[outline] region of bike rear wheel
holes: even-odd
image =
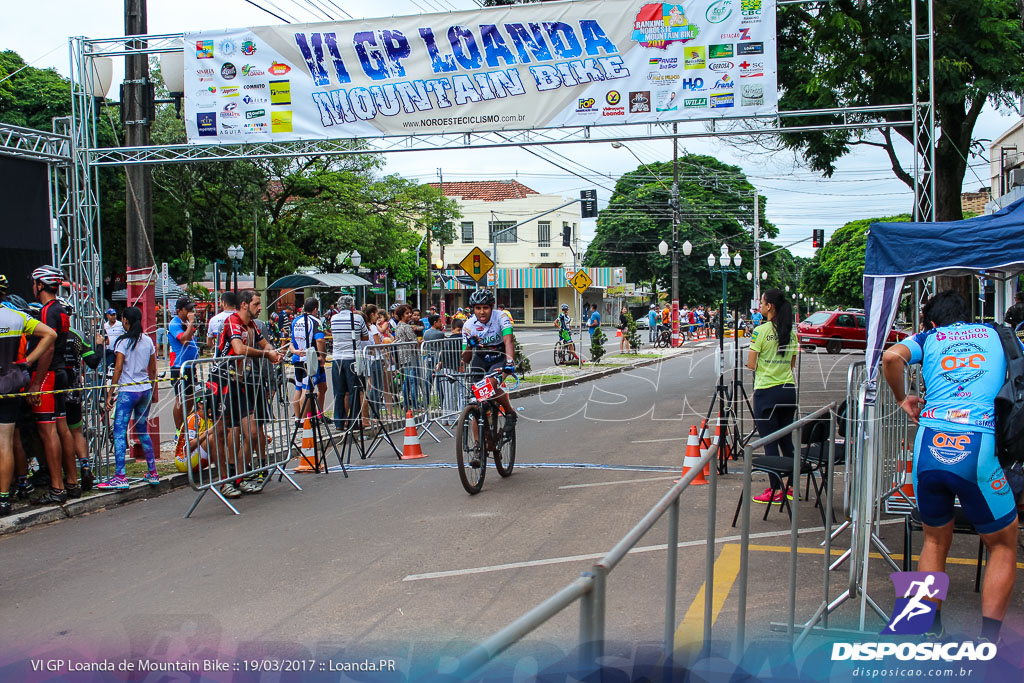
[[[555,366],[563,365],[566,361],[565,344],[564,340],[559,340],[554,347],[554,362]]]
[[[514,430],[509,441],[504,441],[502,437],[505,423],[505,418],[504,414],[498,414],[495,419],[495,444],[492,452],[494,460],[495,467],[499,475],[504,478],[510,476],[514,467],[516,452],[516,435]]]
[[[486,458],[487,452],[483,445],[486,439],[485,435],[488,425],[482,420],[482,412],[479,405],[471,404],[464,408],[457,422],[455,435],[456,457],[460,479],[465,490],[471,495],[478,493],[482,487],[486,471]]]

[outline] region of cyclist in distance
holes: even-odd
[[[571,319],[568,313],[569,309],[568,304],[562,304],[560,313],[554,325],[558,328],[559,334],[559,339],[567,344],[566,348],[567,352],[571,353],[574,360],[579,361],[572,338],[570,329]]]
[[[511,323],[505,315],[494,310],[495,297],[492,291],[487,289],[476,289],[472,294],[469,301],[473,314],[463,327],[463,344],[462,361],[469,364],[470,374],[479,377],[501,368],[506,376],[514,373],[514,337]],[[514,432],[517,416],[508,396],[501,388],[501,383],[492,378],[491,381],[497,392],[494,399],[505,411],[504,438],[509,439]]]

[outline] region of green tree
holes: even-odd
[[[708,156],[686,155],[680,158],[680,207],[679,244],[689,240],[694,248],[689,258],[679,252],[680,303],[691,305],[716,303],[721,301],[721,275],[709,273],[706,258],[709,252],[718,255],[721,244],[726,243],[733,254],[739,250],[744,258],[744,273],[729,274],[730,305],[746,307],[753,287],[745,278],[745,269],[753,270],[753,187],[738,167],[728,165]],[[657,248],[660,241],[672,244],[672,213],[669,205],[672,162],[656,162],[625,174],[618,180],[608,206],[599,214],[595,237],[588,248],[584,260],[586,266],[626,266],[629,281],[649,283],[664,291],[670,288],[671,254],[662,257]],[[761,268],[776,273],[783,272],[782,264],[793,258],[784,250],[761,259]],[[761,221],[760,232],[762,239],[775,237],[778,229],[765,219],[766,198],[759,196]],[[762,242],[762,252],[772,251],[770,243]]]
[[[606,352],[604,346],[607,336],[600,327],[597,327],[591,336],[590,348],[591,360],[594,364],[599,364]]]
[[[850,222],[834,232],[828,241],[807,264],[804,270],[800,288],[805,294],[821,297],[823,303],[829,306],[864,306],[863,279],[867,235],[870,224],[876,222],[900,222],[910,220],[910,215],[904,214],[891,217],[863,219]]]
[[[626,317],[626,329],[623,331],[626,336],[626,342],[629,347],[629,351],[635,354],[638,352],[642,344],[637,328],[636,322],[631,314],[627,310]]]
[[[907,0],[836,0],[828,3],[783,6],[778,9],[778,52],[782,110],[816,109],[834,107],[878,106],[912,101],[910,6]],[[1024,32],[1018,0],[934,0],[936,117],[938,126],[935,158],[936,220],[961,219],[960,193],[973,141],[973,129],[986,101],[998,107],[1009,106],[1024,93]],[[914,179],[898,156],[894,134],[913,144],[912,127],[880,127],[878,134],[847,129],[782,135],[783,144],[800,152],[813,168],[830,177],[839,159],[861,144],[885,149],[896,177],[912,188]],[[906,119],[906,111],[852,117],[858,121],[894,122]],[[920,43],[918,70],[928,73],[926,43]],[[927,4],[918,1],[918,21],[926,27]],[[785,124],[795,126],[808,124],[811,119],[788,118]],[[815,116],[814,125],[824,122]],[[834,123],[845,122],[837,116]]]

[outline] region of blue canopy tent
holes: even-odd
[[[871,223],[867,238],[864,278],[865,307],[868,324],[868,342],[866,348],[866,364],[869,381],[874,381],[887,332],[894,322],[904,283],[933,276],[956,276],[983,273],[998,280],[1004,280],[1024,271],[1024,198],[990,215],[950,222],[923,222]]]

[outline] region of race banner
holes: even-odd
[[[189,143],[232,143],[494,131],[662,122],[721,117],[741,118],[777,112],[776,0],[686,0],[676,4],[618,0],[582,0],[575,2],[529,4],[414,16],[198,32],[185,34],[186,124]]]

